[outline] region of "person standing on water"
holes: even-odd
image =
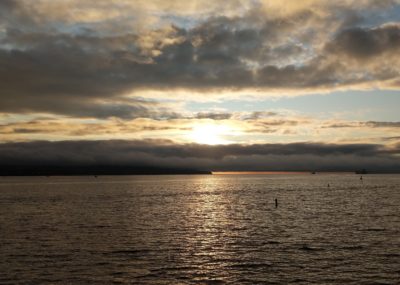
[[[278,206],[278,201],[276,197],[275,199],[275,208],[279,207]]]

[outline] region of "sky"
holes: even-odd
[[[400,0],[287,0],[234,0],[228,1],[206,0],[96,0],[1,0],[0,6],[0,159],[2,166],[46,164],[98,165],[175,166],[221,171],[260,170],[354,170],[364,168],[385,171],[400,170]]]

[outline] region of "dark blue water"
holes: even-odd
[[[260,175],[176,176],[74,177],[60,177],[0,178],[0,284],[243,284],[400,284],[400,175],[366,175],[362,181],[355,175],[318,175]],[[279,205],[275,208],[275,197]]]

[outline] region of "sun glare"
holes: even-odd
[[[194,126],[190,135],[190,140],[196,143],[213,145],[220,144],[226,144],[230,142],[223,137],[231,134],[231,128],[225,125],[219,125],[207,124],[205,125],[200,125]]]

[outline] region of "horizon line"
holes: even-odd
[[[346,174],[357,174],[353,171],[314,171],[316,172],[310,171],[211,171],[212,175],[245,175],[266,174],[277,174],[281,175],[290,174],[296,174],[300,175],[309,174],[316,174],[320,173],[327,174],[333,174],[337,173]]]

